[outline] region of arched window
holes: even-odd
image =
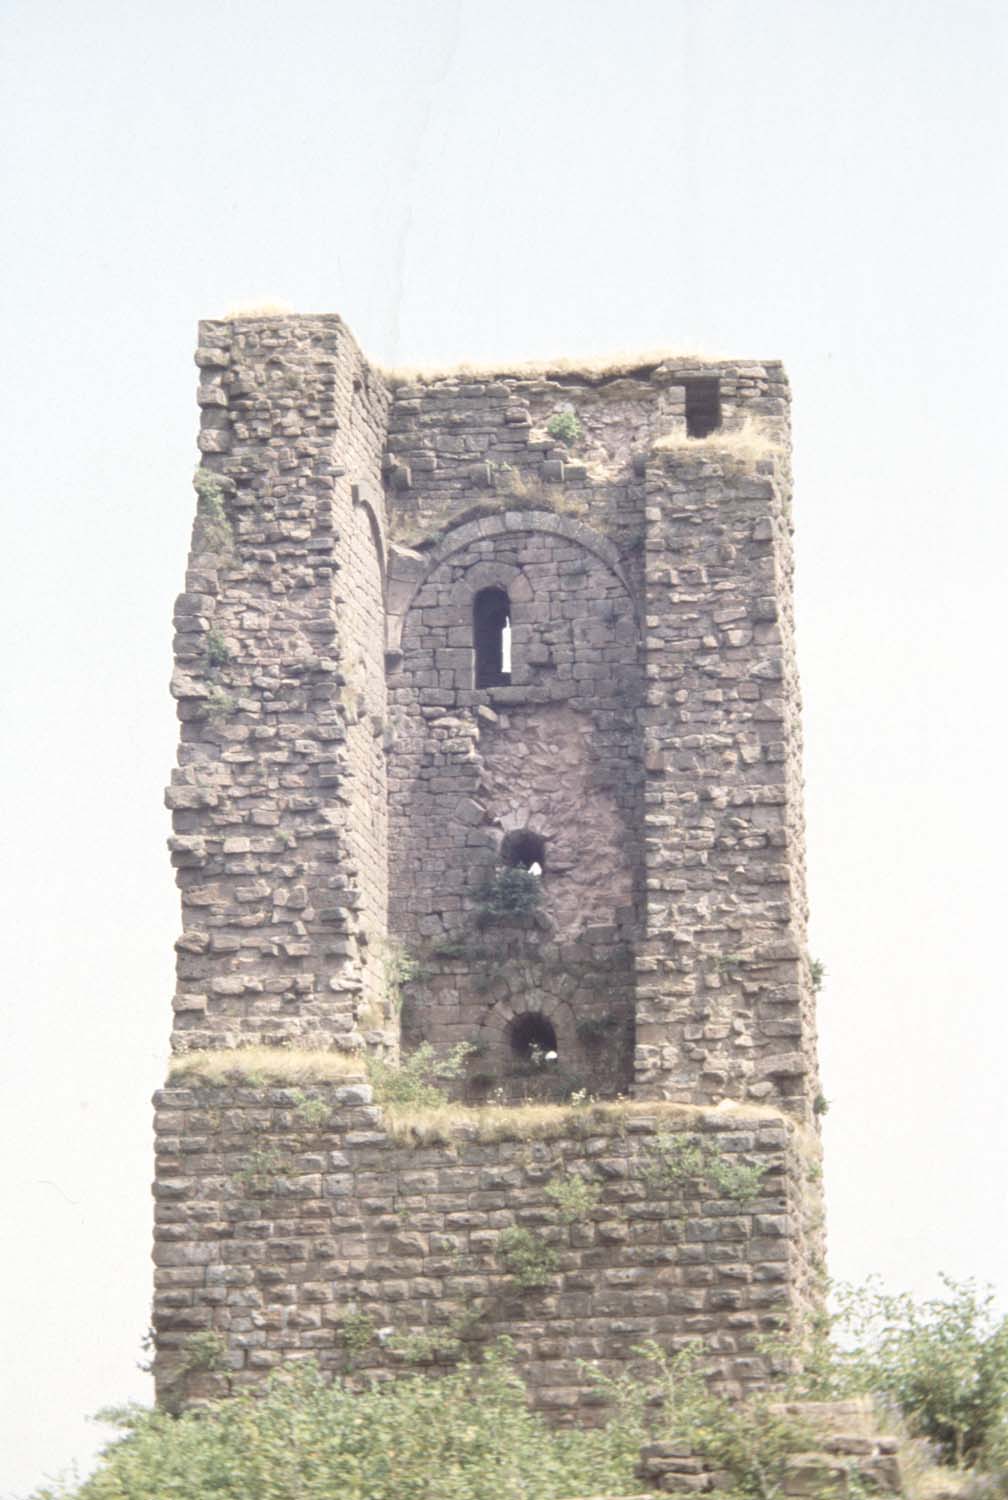
[[[507,834],[501,844],[501,859],[506,866],[521,868],[535,875],[542,875],[545,869],[545,842],[542,836],[528,829],[522,829]]]
[[[508,1038],[512,1055],[519,1061],[541,1066],[555,1062],[557,1058],[557,1036],[553,1025],[542,1013],[524,1013],[513,1018],[508,1028]]]
[[[475,596],[473,603],[474,683],[477,688],[509,685],[511,680],[511,635],[510,602],[507,592],[498,586],[481,589]]]

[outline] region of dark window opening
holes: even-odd
[[[685,381],[686,424],[688,436],[703,437],[721,427],[720,384],[718,378],[703,378]]]
[[[510,867],[518,867],[540,876],[545,868],[545,842],[542,836],[526,829],[507,834],[502,842],[500,853],[503,864]]]
[[[528,1063],[543,1063],[555,1061],[557,1053],[557,1041],[555,1029],[550,1021],[540,1013],[526,1013],[514,1018],[509,1025],[509,1040],[511,1051],[515,1058]]]
[[[474,685],[478,688],[509,685],[511,681],[511,633],[510,604],[507,592],[498,586],[479,590],[473,601],[473,633],[475,664]]]

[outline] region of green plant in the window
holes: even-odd
[[[573,411],[563,410],[555,413],[548,421],[546,425],[546,430],[549,435],[558,441],[570,444],[576,443],[582,435],[582,425]]]
[[[514,1226],[504,1230],[497,1240],[496,1256],[517,1286],[525,1291],[547,1285],[557,1268],[558,1260],[556,1252],[538,1236],[525,1228]]]

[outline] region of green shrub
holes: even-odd
[[[840,1287],[835,1293],[839,1309],[833,1324],[840,1337],[832,1343],[829,1377],[835,1390],[874,1392],[898,1407],[913,1434],[934,1442],[947,1463],[1005,1474],[1004,1460],[1008,1455],[1008,1316],[997,1316],[992,1291],[981,1292],[973,1281],[958,1282],[942,1276],[946,1295],[920,1301],[907,1294],[885,1294],[873,1280],[861,1288]]]
[[[663,1132],[656,1137],[648,1159],[641,1169],[644,1180],[653,1191],[676,1192],[689,1182],[705,1183],[723,1196],[734,1200],[742,1206],[748,1206],[760,1195],[765,1168],[727,1159],[709,1142],[694,1134],[675,1135]]]
[[[206,632],[205,643],[205,659],[207,670],[213,672],[230,662],[232,654],[221,632],[216,627],[212,627]]]
[[[294,1089],[290,1093],[299,1122],[310,1128],[317,1129],[328,1122],[331,1114],[331,1106],[324,1100],[316,1096],[309,1096],[300,1089]]]
[[[639,1494],[641,1484],[632,1474],[643,1433],[623,1427],[556,1432],[528,1408],[524,1385],[511,1368],[505,1347],[490,1351],[483,1362],[435,1377],[411,1373],[355,1393],[340,1383],[327,1384],[313,1364],[290,1364],[257,1395],[245,1393],[176,1419],[162,1412],[131,1408],[102,1415],[118,1425],[124,1434],[107,1449],[95,1474],[83,1483],[39,1489],[33,1500],[167,1500],[172,1497],[224,1500],[461,1500],[511,1500],[564,1500],[570,1496]]]
[[[545,1187],[545,1195],[557,1206],[562,1222],[569,1224],[585,1219],[598,1203],[603,1190],[600,1184],[575,1175],[552,1179]]]
[[[529,922],[542,902],[542,878],[519,866],[507,866],[500,870],[477,890],[477,922],[481,927],[500,922]]]
[[[555,1251],[540,1238],[529,1230],[519,1227],[511,1227],[503,1231],[497,1240],[496,1255],[518,1287],[525,1290],[545,1286],[557,1269],[558,1259]]]
[[[429,1042],[423,1042],[410,1054],[401,1058],[397,1065],[375,1057],[367,1059],[367,1070],[377,1103],[420,1108],[433,1108],[447,1103],[447,1093],[438,1081],[459,1078],[472,1049],[469,1043],[459,1043],[446,1055],[439,1055]]]
[[[559,411],[550,418],[546,425],[546,432],[556,440],[569,444],[576,443],[582,435],[582,426],[576,415],[571,411]]]
[[[189,1334],[183,1342],[181,1353],[181,1368],[187,1372],[217,1371],[226,1366],[227,1347],[226,1342],[222,1335],[214,1331],[206,1330]]]
[[[224,490],[218,478],[207,470],[199,469],[194,476],[194,484],[197,494],[197,522],[196,545],[198,552],[208,551],[227,554],[233,550],[234,534],[226,513],[224,502]]]

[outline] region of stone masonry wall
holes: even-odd
[[[479,1140],[472,1129],[430,1145],[395,1140],[363,1083],[312,1085],[305,1090],[176,1080],[157,1096],[156,1281],[157,1379],[162,1400],[196,1399],[253,1385],[280,1362],[311,1357],[338,1374],[448,1363],[504,1332],[511,1336],[535,1403],[561,1417],[590,1421],[599,1401],[582,1359],[613,1376],[633,1365],[633,1347],[652,1337],[669,1350],[696,1338],[707,1342],[712,1371],[727,1389],[742,1390],[767,1374],[754,1340],[801,1317],[814,1293],[818,1230],[808,1219],[804,1186],[817,1147],[791,1119],[772,1111],[701,1111],[654,1105],[651,1114],[583,1109],[558,1118],[551,1139],[520,1139],[521,1126],[499,1128],[505,1139]],[[759,1168],[755,1196],[742,1202],[704,1180],[660,1176],[677,1140],[703,1141],[720,1162]],[[545,1260],[539,1285],[525,1286],[501,1248],[517,1228]],[[217,1369],[194,1368],[192,1334],[218,1334]],[[582,1178],[590,1198],[567,1214],[547,1190]]]
[[[469,1078],[472,1088],[542,1091],[544,1086],[617,1093],[629,1085],[633,1035],[632,952],[640,895],[638,835],[641,771],[636,713],[642,695],[633,599],[613,557],[591,549],[588,528],[548,512],[522,511],[453,528],[437,550],[404,618],[400,666],[389,678],[390,707],[397,738],[390,762],[393,931],[423,965],[423,978],[411,987],[408,1016],[412,1038],[475,1045]],[[503,839],[528,830],[543,840],[542,904],[535,923],[504,933],[481,916],[481,891],[498,866]],[[511,683],[506,687],[473,688],[472,599],[488,585],[507,589],[512,609]],[[544,1017],[555,1030],[559,1060],[548,1078],[508,1048],[508,1027],[527,1014]]]
[[[806,948],[799,703],[793,644],[787,382],[779,365],[670,360],[599,372],[560,369],[407,379],[372,372],[338,317],[272,317],[200,324],[200,493],[185,588],[177,603],[173,688],[181,723],[180,759],[167,795],[183,918],[172,1044],[177,1053],[261,1043],[390,1055],[421,1042],[472,1048],[458,1089],[468,1101],[576,1098],[576,1109],[536,1115],[548,1139],[523,1139],[528,1113],[484,1110],[448,1138],[403,1139],[357,1080],[298,1091],[251,1083],[174,1082],[157,1097],[156,1362],[161,1399],[184,1402],[254,1383],[281,1360],[315,1356],[332,1372],[400,1369],[509,1332],[538,1404],[564,1418],[596,1411],[579,1358],[618,1374],[641,1339],[705,1341],[715,1376],[736,1391],[767,1376],[755,1339],[820,1301],[822,1265],[813,989]],[[490,586],[509,594],[513,668],[507,685],[474,687],[473,597]],[[543,839],[537,906],[519,916],[491,903],[516,834]],[[704,1161],[746,1162],[764,1173],[754,1202],[672,1170],[682,1135],[706,1141]],[[506,1252],[510,1230],[540,1258],[541,1284],[520,1286]],[[720,401],[721,435],[693,443],[699,391]],[[515,1045],[527,1020],[551,1027],[557,1058]],[[570,1219],[546,1188],[581,1180],[589,1197]],[[217,1341],[191,1342],[207,1332],[220,1338],[224,1368],[197,1368]],[[580,429],[562,442],[554,419],[574,417]],[[625,1096],[606,1112],[583,1098]]]
[[[175,830],[171,848],[183,899],[174,1039],[182,1047],[310,1038],[345,1043],[356,1033],[358,1014],[380,990],[372,956],[384,939],[387,878],[384,820],[382,602],[380,457],[387,399],[384,384],[370,373],[340,319],[327,317],[206,323],[200,326],[201,492],[186,583],[176,607],[176,669],[172,683],[182,725],[178,767],[167,795]],[[353,499],[355,483],[376,498],[370,514]]]
[[[793,652],[789,485],[787,462],[771,456],[741,466],[730,454],[698,458],[656,452],[648,466],[646,793],[647,916],[645,937],[638,950],[638,1089],[694,1101],[721,1091],[731,1097],[780,1098],[808,1118],[818,1093],[812,987],[805,944],[806,914],[800,759],[799,698]]]

